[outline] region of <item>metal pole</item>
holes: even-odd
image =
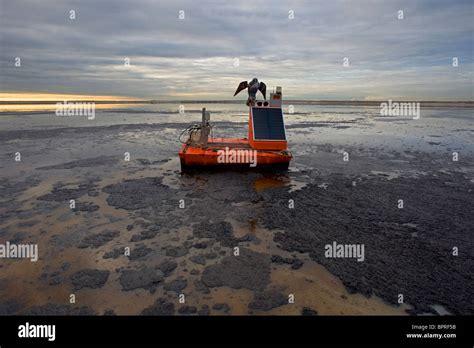
[[[205,127],[206,125],[206,108],[202,108],[202,127]]]

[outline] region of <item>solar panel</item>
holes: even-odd
[[[286,140],[283,118],[283,116],[281,108],[271,108],[265,107],[261,108],[257,107],[252,107],[252,121],[254,132],[254,140],[277,140],[282,141]]]

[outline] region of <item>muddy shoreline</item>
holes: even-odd
[[[131,315],[225,315],[240,314],[263,315],[388,314],[403,315],[440,314],[439,305],[450,314],[472,315],[472,272],[474,261],[472,234],[474,223],[472,216],[474,155],[469,148],[462,150],[462,160],[454,163],[449,156],[458,146],[445,144],[442,135],[432,141],[435,130],[425,130],[430,152],[408,146],[402,150],[387,143],[362,145],[354,141],[339,142],[311,141],[315,134],[337,134],[374,127],[358,115],[352,120],[315,120],[289,126],[290,146],[295,158],[288,173],[232,172],[181,174],[176,154],[179,145],[175,135],[183,127],[183,123],[135,124],[12,131],[0,131],[2,182],[0,186],[0,242],[37,243],[40,253],[39,261],[0,259],[0,314]],[[324,246],[335,241],[341,243],[364,243],[366,252],[364,261],[325,258]],[[243,127],[244,122],[218,122],[225,136]],[[11,159],[16,151],[22,151],[23,161],[15,164]],[[342,161],[343,150],[351,154],[350,162]],[[124,161],[124,151],[131,153],[131,161]],[[69,303],[70,294],[76,294],[76,303]],[[403,210],[397,206],[399,198],[404,200]],[[460,249],[457,257],[452,254],[453,247]],[[70,207],[70,199],[75,199],[75,208]],[[399,303],[400,293],[405,301]]]

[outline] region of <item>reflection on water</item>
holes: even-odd
[[[6,104],[4,105],[0,105],[0,114],[3,113],[13,112],[18,113],[39,112],[37,111],[51,112],[51,114],[55,116],[55,112],[57,108],[56,104],[12,104],[10,105]],[[117,104],[99,103],[95,103],[95,109],[101,109],[108,110],[113,109],[118,107],[122,108],[126,108],[138,105],[136,104],[121,104],[118,106]]]
[[[463,149],[472,152],[474,148],[470,139],[472,135],[472,108],[421,107],[421,116],[419,120],[400,117],[380,117],[380,108],[375,106],[307,105],[293,105],[294,113],[288,113],[289,105],[283,105],[287,135],[292,152],[297,151],[301,154],[311,154],[311,149],[308,145],[316,144],[351,145],[363,148],[388,146],[402,150],[408,148],[426,151],[439,151],[445,149]],[[170,125],[169,129],[161,129],[160,133],[174,133],[192,123],[200,122],[202,106],[211,112],[211,120],[214,124],[213,136],[247,137],[248,108],[243,104],[221,104],[217,103],[201,104],[185,104],[180,114],[180,102],[175,103],[139,104],[96,104],[97,111],[93,121],[81,116],[59,117],[54,114],[55,105],[0,105],[0,130],[18,130],[75,127],[89,127],[136,124]],[[140,133],[135,133],[135,137],[142,137]]]

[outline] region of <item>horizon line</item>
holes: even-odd
[[[0,105],[44,105],[62,103],[66,101],[78,103],[81,102],[93,102],[97,104],[152,104],[161,103],[165,104],[174,103],[181,103],[185,104],[196,103],[212,103],[235,104],[245,103],[245,100],[239,100],[225,99],[221,100],[211,99],[162,99],[146,99],[112,100],[78,99],[71,100],[65,99],[55,99],[53,100],[0,100]],[[439,104],[473,104],[474,107],[474,100],[418,100],[396,99],[364,100],[332,99],[284,99],[281,101],[285,104],[292,103],[310,103],[333,104],[344,104],[373,105],[383,103],[390,101],[399,103],[404,102],[428,103]]]

